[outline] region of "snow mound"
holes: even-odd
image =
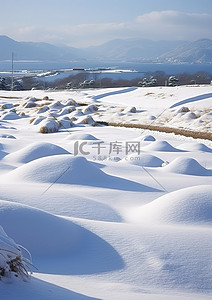
[[[11,165],[3,163],[0,161],[0,173],[7,172],[12,170],[16,168],[15,167]]]
[[[203,143],[199,143],[193,142],[195,143],[184,143],[177,147],[179,148],[179,149],[187,151],[201,151],[208,152],[212,153],[212,149],[208,147],[204,144]]]
[[[85,124],[94,125],[95,123],[95,122],[92,117],[91,115],[84,115],[80,117],[79,118],[76,122],[76,124]]]
[[[90,162],[84,157],[68,155],[59,155],[40,158],[23,165],[8,173],[1,178],[2,182],[15,182],[24,181],[44,183],[61,184],[71,184],[84,185],[114,189],[128,190],[135,191],[155,191],[155,190],[147,186],[125,179],[109,175],[105,173],[100,169]]]
[[[139,221],[143,221],[159,223],[169,223],[192,224],[203,224],[207,225],[212,223],[212,191],[211,186],[207,185],[201,185],[203,186],[198,186],[181,189],[162,196],[138,209],[137,210],[137,216]]]
[[[76,133],[72,134],[67,137],[66,138],[66,139],[77,140],[98,140],[96,137],[90,134],[84,133]]]
[[[190,175],[205,176],[212,176],[212,171],[210,170],[208,170],[198,163],[195,159],[191,158],[189,158],[179,157],[175,159],[169,164],[163,168],[163,171],[166,171],[174,173]]]
[[[16,137],[12,135],[8,134],[0,134],[0,138],[5,138],[12,139],[16,139]]]
[[[145,150],[152,151],[156,151],[173,152],[180,152],[181,150],[175,148],[170,144],[166,141],[154,141],[154,142],[149,145],[148,145],[142,148]]]
[[[35,142],[17,151],[7,155],[5,158],[5,161],[20,163],[27,163],[31,161],[42,157],[54,155],[69,154],[71,154],[63,148],[51,143],[43,142]]]
[[[130,107],[126,107],[123,111],[124,114],[131,113],[136,113],[136,107],[132,106],[133,107],[128,106]]]
[[[164,161],[157,157],[150,154],[143,153],[139,155],[138,156],[135,152],[134,154],[128,156],[123,159],[122,161],[126,161],[130,163],[131,164],[139,166],[148,167],[160,167],[164,162]]]
[[[5,114],[0,118],[2,120],[13,120],[20,119],[20,115],[19,117],[15,112],[9,112]]]
[[[198,117],[194,114],[196,113],[190,112],[185,113],[182,117],[184,120],[188,120],[189,121],[197,118]]]
[[[5,157],[8,153],[4,151],[0,150],[0,160]]]
[[[47,118],[43,117],[45,116],[39,116],[39,117],[31,119],[31,122],[29,122],[33,125],[37,125],[42,121]]]
[[[143,139],[143,141],[155,141],[156,140],[154,136],[150,135],[146,135]]]
[[[34,265],[39,268],[39,272],[58,274],[89,274],[110,271],[122,268],[124,264],[120,256],[112,246],[98,236],[91,232],[67,219],[47,213],[47,212],[24,205],[0,200],[0,217],[1,223],[8,235],[18,243],[23,245],[29,250],[32,255]]]
[[[39,124],[40,128],[39,129],[40,133],[51,133],[56,132],[58,131],[60,126],[58,122],[53,119],[49,119],[47,118],[46,120],[46,118],[42,120]]]
[[[82,110],[83,114],[88,114],[86,113],[90,114],[88,113],[93,113],[97,111],[98,111],[98,107],[96,105],[92,104],[89,105],[85,108]]]
[[[77,226],[66,220],[32,207],[24,205],[1,200],[0,201],[0,214],[1,224],[9,236],[15,240],[18,244],[22,244],[29,250],[32,255],[45,255],[49,253],[54,254],[65,253],[76,246],[80,239],[80,230]]]

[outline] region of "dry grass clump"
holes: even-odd
[[[83,124],[92,124],[92,126],[95,122],[91,116],[89,115],[87,116],[83,119]]]
[[[59,101],[57,101],[53,103],[52,106],[55,107],[62,106],[61,102]]]
[[[59,120],[58,121],[59,126],[64,128],[67,129],[73,126],[73,124],[69,117],[64,117]]]
[[[30,102],[25,102],[23,105],[23,107],[28,108],[32,108],[37,106],[38,105],[34,102],[28,101]]]
[[[0,281],[5,281],[5,279],[9,279],[10,280],[16,277],[25,281],[28,279],[31,273],[32,261],[31,255],[28,250],[21,246],[16,244],[12,239],[8,237],[1,226],[0,227]],[[24,257],[22,253],[24,249],[27,254],[28,258]]]
[[[1,281],[2,277],[11,277],[11,273],[16,277],[20,277],[24,280],[25,280],[29,278],[29,274],[27,268],[25,264],[25,261],[22,256],[20,252],[18,255],[13,258],[12,257],[8,257],[8,254],[7,257],[9,258],[7,258],[4,266],[0,267],[0,279]],[[1,253],[2,255],[4,254],[2,253]]]
[[[70,120],[72,122],[76,121],[78,119],[75,117],[71,117]]]
[[[78,106],[77,102],[73,99],[68,99],[68,101],[66,103],[67,106]]]
[[[184,112],[189,112],[191,110],[187,107],[182,107],[181,110],[181,112],[186,113]]]
[[[132,113],[136,113],[136,107],[131,107],[130,112]]]
[[[51,104],[52,103],[48,101],[46,102],[41,102],[43,103],[36,105],[39,107],[47,106]]]
[[[7,104],[2,104],[4,105],[1,105],[0,109],[6,109],[10,108],[10,106],[9,108]]]
[[[44,100],[49,100],[49,97],[48,96],[44,96],[43,99]]]
[[[42,105],[44,106],[40,106],[38,109],[38,113],[42,113],[47,111],[48,109],[49,111],[49,107],[46,105]]]
[[[206,114],[212,112],[212,109],[210,108],[206,108],[202,110],[202,114]]]
[[[98,107],[96,105],[92,104],[90,105],[88,105],[84,110],[83,108],[83,113],[92,113],[98,111]]]
[[[60,124],[56,121],[53,119],[48,118],[50,119],[45,119],[42,121],[41,122],[41,126],[39,131],[41,132],[39,133],[53,133],[58,131],[60,126]]]
[[[147,92],[144,96],[154,95],[156,93],[151,92]]]
[[[30,118],[29,123],[32,124],[35,120],[36,118],[35,117],[31,119]]]
[[[44,116],[40,116],[38,117],[32,117],[34,118],[30,119],[30,122],[29,120],[30,124],[34,125],[38,125],[38,124],[42,122],[40,121],[42,121],[46,118]]]
[[[76,110],[75,106],[71,106],[73,107],[68,108],[68,112],[70,113]]]
[[[21,117],[23,117],[27,115],[23,112],[19,112],[18,115]]]

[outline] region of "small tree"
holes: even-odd
[[[0,90],[10,90],[9,84],[8,83],[6,79],[7,78],[0,78]]]
[[[174,76],[170,76],[168,79],[168,86],[176,86],[179,80],[177,80],[179,79]]]
[[[138,82],[138,84],[139,86],[148,87],[156,86],[157,84],[157,79],[152,76],[148,77],[150,78],[143,78],[143,80]]]

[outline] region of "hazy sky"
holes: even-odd
[[[212,38],[212,0],[124,0],[0,0],[0,35],[6,35],[18,41],[38,41],[47,42],[55,44],[64,44],[76,47],[85,47],[100,44],[109,40],[119,38],[146,38],[156,40],[174,40],[178,39],[189,40],[196,40],[202,38]]]

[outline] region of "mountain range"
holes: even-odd
[[[65,46],[56,46],[48,43],[28,42],[18,42],[4,35],[0,35],[0,61],[10,60],[13,52],[15,60],[29,60],[52,61],[76,61],[91,60],[107,61],[111,60],[116,61],[128,61],[172,63],[212,63],[212,40],[208,39],[202,39],[194,42],[184,41],[154,41],[146,39],[118,39],[112,40],[101,45],[85,48],[77,48]]]

